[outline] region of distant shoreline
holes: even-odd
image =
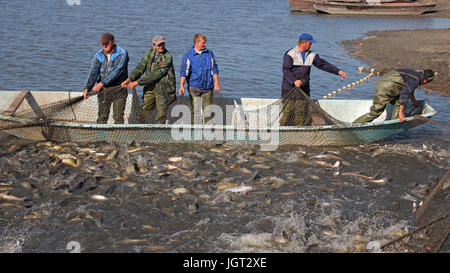
[[[431,12],[421,15],[420,16],[432,17],[449,18],[450,18],[450,0],[441,0],[433,1],[433,0],[429,2],[435,2],[436,4],[435,11]]]
[[[367,63],[376,69],[393,69],[403,67],[414,69],[430,69],[439,73],[434,81],[422,87],[428,92],[439,93],[440,95],[450,97],[450,28],[445,29],[431,29],[409,30],[375,31],[365,33],[366,37],[355,40],[345,40],[340,43],[350,54]]]

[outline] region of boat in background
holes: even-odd
[[[367,1],[355,0],[335,1],[321,0],[314,0],[313,7],[319,12],[340,15],[381,15],[385,16],[412,15],[419,15],[432,10],[436,5],[435,3],[427,2],[408,2],[402,1],[380,0],[371,0]]]
[[[295,11],[310,12],[316,12],[316,11],[313,6],[313,0],[289,0],[289,5],[291,10]]]

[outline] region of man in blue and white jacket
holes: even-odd
[[[89,90],[99,93],[98,98],[98,116],[97,123],[107,123],[112,103],[113,105],[113,117],[116,124],[124,124],[124,113],[127,96],[127,88],[121,87],[121,83],[127,79],[128,75],[128,63],[129,59],[127,51],[115,44],[114,36],[109,33],[104,33],[101,38],[100,42],[103,47],[95,54],[90,72],[84,90],[84,98],[87,99]]]
[[[194,100],[201,98],[202,103],[202,111],[205,123],[206,122],[211,119],[210,113],[205,113],[205,107],[212,104],[213,90],[220,91],[219,74],[218,67],[213,52],[205,47],[207,38],[201,34],[195,34],[193,40],[194,44],[192,48],[185,53],[182,58],[180,76],[180,86],[179,95],[183,95],[185,91],[184,86],[186,82],[188,87],[191,111],[191,121],[193,121],[194,115]]]
[[[294,87],[300,88],[308,97],[310,94],[310,73],[312,65],[324,71],[341,76],[342,80],[347,77],[346,73],[335,66],[320,58],[318,54],[310,50],[312,43],[316,42],[310,33],[304,33],[300,35],[297,46],[289,50],[284,54],[282,72],[283,70],[282,91],[281,96],[283,100],[284,109],[280,124],[281,126],[294,125],[308,125],[302,123],[306,122],[303,117],[305,114],[307,109],[302,109],[303,107],[301,95],[295,93]],[[294,113],[294,117],[290,116]]]

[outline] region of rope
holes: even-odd
[[[71,109],[74,116],[74,120],[76,120],[76,115],[73,108],[73,104],[70,104]],[[71,95],[71,90],[69,90],[68,93],[69,101],[71,100],[71,96],[70,93]]]
[[[348,89],[349,91],[351,88],[355,88],[358,85],[368,81],[372,76],[377,75],[377,76],[380,75],[381,72],[374,69],[369,69],[362,67],[358,67],[358,71],[361,72],[368,72],[370,73],[366,76],[350,84],[344,86],[327,94],[323,96],[323,99],[327,99],[333,97]]]
[[[423,225],[416,229],[400,237],[389,242],[385,244],[380,247],[382,249],[392,244],[401,240],[406,237],[410,236],[415,233],[427,227],[428,226],[433,224],[444,219],[450,215],[450,212],[446,214],[439,217],[428,223]]]
[[[429,122],[436,124],[445,126],[449,126],[450,128],[450,124],[434,120],[430,118],[428,118],[418,115],[413,115],[413,117]]]

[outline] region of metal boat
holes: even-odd
[[[406,2],[402,1],[390,2],[384,2],[383,0],[361,1],[357,2],[351,1],[336,1],[318,0],[314,0],[313,7],[319,12],[340,15],[382,15],[387,16],[410,15],[419,15],[432,10],[436,5],[435,3],[421,2]]]
[[[289,5],[291,10],[295,11],[310,12],[316,12],[316,11],[313,6],[313,0],[289,0]]]
[[[97,96],[91,97],[63,110],[64,119],[58,120],[50,120],[40,123],[33,119],[11,115],[8,111],[22,91],[0,91],[0,124],[20,125],[16,127],[3,127],[2,131],[20,138],[36,140],[49,140],[61,142],[98,142],[102,141],[113,142],[157,142],[161,143],[184,142],[205,142],[250,143],[274,146],[289,144],[295,144],[307,146],[343,146],[365,144],[381,140],[392,135],[397,134],[426,122],[418,116],[429,118],[438,113],[424,100],[420,107],[414,108],[410,103],[406,107],[405,112],[408,116],[405,122],[387,119],[394,108],[389,103],[384,113],[372,122],[364,124],[351,124],[357,117],[368,112],[372,102],[371,100],[351,100],[329,99],[316,101],[321,108],[334,118],[341,122],[336,125],[320,125],[296,127],[292,126],[279,126],[277,112],[267,112],[268,106],[276,104],[279,99],[250,98],[233,98],[215,97],[213,103],[220,106],[219,110],[223,111],[223,124],[211,125],[193,125],[180,122],[181,109],[189,109],[186,105],[187,100],[179,100],[170,107],[168,124],[135,124],[135,117],[133,113],[141,106],[135,92],[129,94],[125,111],[125,124],[112,124],[112,112],[107,124],[96,124],[97,112]],[[30,91],[28,101],[15,106],[17,113],[41,105],[46,105],[72,97],[82,96],[82,92]]]

